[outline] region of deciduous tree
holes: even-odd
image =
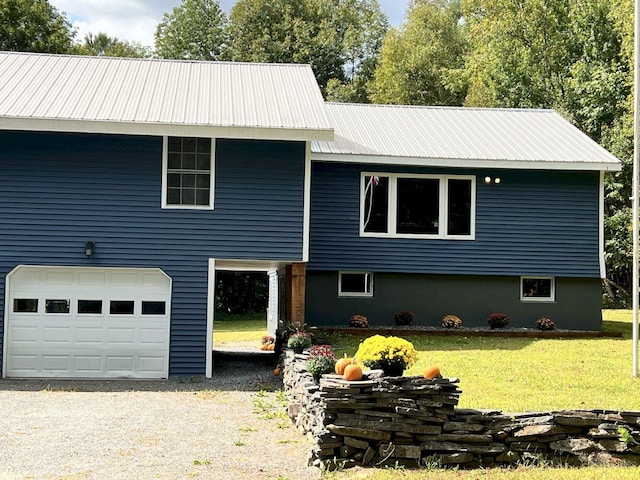
[[[49,53],[68,53],[71,49],[75,33],[66,17],[46,0],[0,0],[0,50]]]
[[[173,9],[171,13],[165,13],[161,22],[157,27],[155,35],[155,45],[156,55],[162,58],[175,59],[218,60],[222,59],[226,43],[226,32],[227,18],[216,0],[183,0],[181,4]]]

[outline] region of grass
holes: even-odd
[[[239,315],[233,314],[228,314],[216,312],[214,320],[213,337],[214,342],[219,344],[247,341],[256,341],[256,346],[260,346],[261,337],[267,334],[266,323],[266,314],[263,312],[257,312]]]
[[[407,371],[406,375],[418,375],[432,362],[440,367],[444,376],[459,377],[462,391],[459,407],[496,409],[506,412],[540,411],[562,409],[613,409],[640,410],[640,379],[632,378],[632,326],[631,312],[626,310],[604,310],[604,331],[622,331],[623,338],[573,339],[538,339],[449,336],[435,337],[406,336],[419,352],[419,363]],[[599,467],[561,468],[520,466],[514,469],[491,468],[465,471],[453,469],[426,468],[422,470],[382,469],[355,469],[323,474],[325,479],[392,480],[543,480],[640,479],[640,467]],[[259,340],[266,330],[266,322],[263,314],[244,316],[216,314],[215,341]],[[284,408],[286,400],[280,391],[274,400],[268,399],[265,392],[258,392],[253,400],[254,414],[264,420],[276,420],[288,425]],[[360,341],[368,335],[358,336],[332,335],[330,339],[340,356],[344,353],[354,354]]]
[[[637,410],[640,406],[640,380],[632,378],[631,314],[627,311],[604,310],[605,330],[622,331],[623,338],[567,339],[547,339],[433,336],[405,336],[419,351],[419,362],[407,371],[405,375],[418,375],[432,362],[440,367],[443,376],[460,378],[461,397],[460,408],[495,409],[510,412],[539,411],[562,409],[614,409]],[[358,336],[331,335],[330,340],[336,348],[338,356],[355,354],[359,342],[368,335]]]

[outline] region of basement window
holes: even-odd
[[[521,301],[526,302],[551,302],[555,301],[555,277],[521,277],[520,287],[521,295]]]
[[[369,272],[340,272],[338,282],[338,296],[349,297],[373,297],[373,273]]]

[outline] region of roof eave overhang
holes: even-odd
[[[473,159],[462,159],[390,156],[353,154],[341,154],[312,152],[311,159],[315,161],[349,163],[356,163],[432,167],[459,168],[469,168],[543,170],[584,171],[620,171],[622,167],[620,161],[602,162],[586,162],[525,160]]]
[[[333,141],[334,133],[333,128],[305,128],[213,125],[128,122],[103,121],[68,119],[55,119],[0,117],[0,130],[41,131],[76,133],[118,134],[128,135],[171,136],[192,136],[241,139],[304,141]]]

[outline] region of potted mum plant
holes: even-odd
[[[554,322],[551,319],[545,317],[537,319],[536,324],[537,328],[542,331],[550,331],[555,330],[556,326]]]
[[[391,336],[387,337],[379,335],[374,335],[362,341],[355,356],[362,364],[371,369],[380,369],[384,371],[386,376],[401,376],[405,370],[414,364],[417,360],[417,352],[412,343],[402,338]]]
[[[442,327],[449,329],[458,329],[462,325],[462,321],[458,316],[451,314],[447,314],[449,315],[446,315],[442,318],[441,323]]]
[[[415,314],[413,312],[406,310],[401,310],[394,313],[394,319],[396,326],[409,326],[415,318]]]
[[[313,375],[314,380],[318,381],[321,375],[334,372],[335,366],[337,360],[333,348],[329,345],[318,345],[311,347],[309,353],[310,355],[307,361],[307,371]]]
[[[305,348],[309,348],[312,344],[310,335],[305,332],[300,331],[294,333],[289,336],[287,343],[287,347],[293,349],[295,353],[301,353]]]
[[[368,319],[367,317],[363,315],[355,314],[356,315],[352,315],[349,319],[349,326],[359,328],[368,328],[369,326]]]
[[[487,320],[491,329],[501,329],[506,327],[509,322],[509,318],[506,314],[502,313],[494,313],[489,316]]]

